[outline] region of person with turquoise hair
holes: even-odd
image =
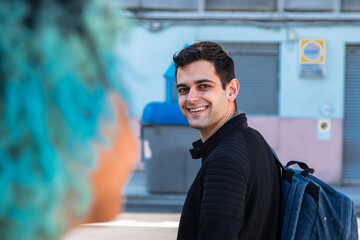
[[[109,220],[118,214],[121,200],[120,194],[126,180],[136,154],[136,143],[128,122],[124,100],[128,99],[123,82],[118,78],[119,62],[113,53],[114,39],[126,31],[126,22],[116,8],[103,1],[77,0],[8,0],[0,2],[0,190],[0,239],[5,240],[20,240],[59,239],[63,233],[81,223],[105,221]]]

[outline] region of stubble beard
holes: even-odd
[[[212,126],[211,121],[211,117],[212,116],[208,115],[204,117],[203,117],[200,119],[187,118],[190,127],[191,127],[199,131],[200,133],[200,135],[202,135],[207,132],[210,131],[211,131]]]

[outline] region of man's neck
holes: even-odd
[[[208,127],[212,129],[199,130],[200,134],[200,135],[202,142],[205,142],[207,140],[217,132],[224,124],[237,115],[237,110],[235,110],[233,114],[228,114],[224,117],[223,121],[219,122],[221,123],[215,126],[215,127],[212,126]]]

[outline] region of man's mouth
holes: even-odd
[[[189,109],[188,110],[192,113],[200,112],[205,110],[209,107],[208,106],[204,106],[204,107],[193,108]]]

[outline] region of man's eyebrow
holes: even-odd
[[[208,83],[212,83],[214,84],[215,82],[211,80],[207,79],[200,79],[202,80],[197,80],[194,82],[195,84]],[[183,87],[187,87],[187,85],[185,84],[178,84],[177,83],[176,88]]]
[[[185,84],[178,84],[177,83],[176,88],[183,87],[187,87],[187,85]]]
[[[216,83],[214,81],[207,79],[203,79],[195,81],[195,84],[206,83]]]

